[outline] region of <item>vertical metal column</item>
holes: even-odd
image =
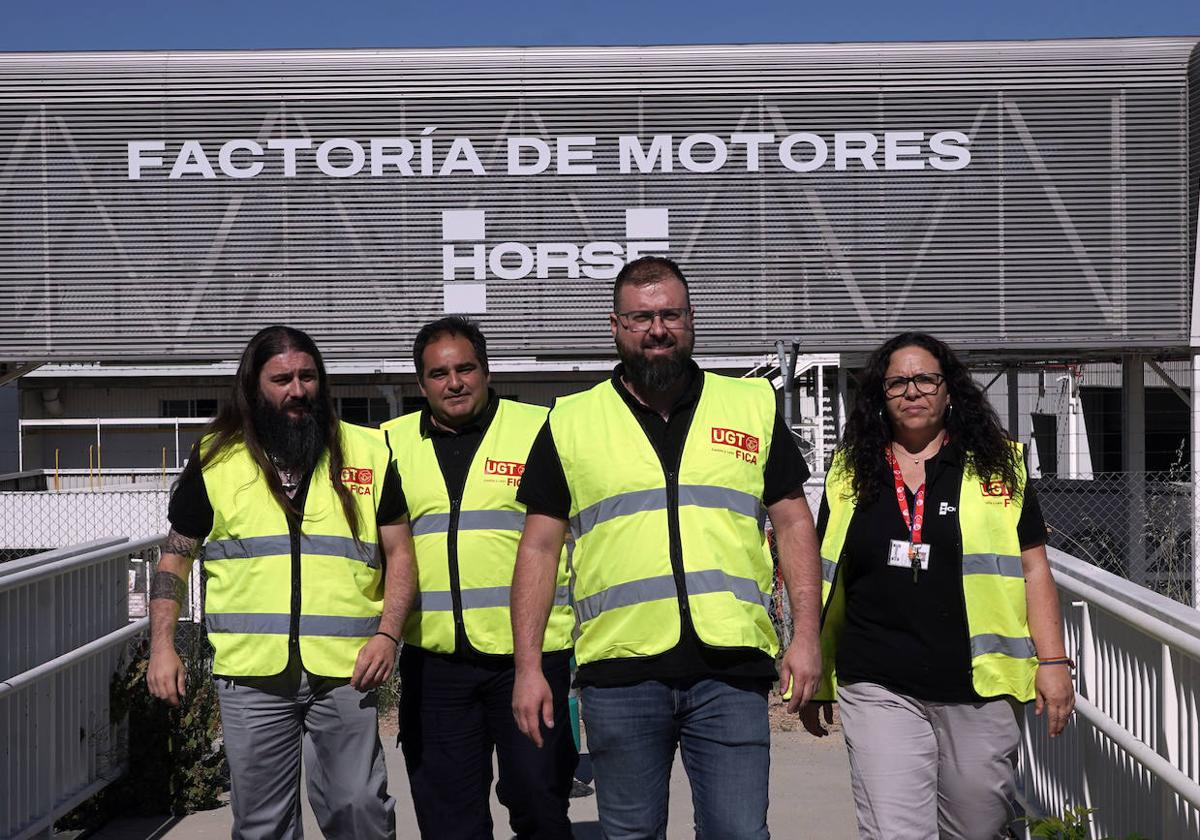
[[[1145,476],[1145,365],[1141,356],[1129,354],[1122,358],[1123,468],[1128,476],[1128,488],[1126,525],[1128,578],[1137,584],[1147,585],[1145,530],[1147,522]]]
[[[788,429],[792,430],[794,414],[793,400],[795,371],[799,346],[798,341],[791,341],[790,356],[782,340],[777,340],[775,345],[778,357],[784,399],[783,416]]]
[[[843,433],[847,418],[848,375],[844,365],[844,357],[839,357],[837,377],[837,389],[835,411],[837,438],[840,442]]]
[[[1007,368],[1006,375],[1007,403],[1007,430],[1014,441],[1021,441],[1019,397],[1019,368],[1015,365]]]
[[[1193,355],[1191,359],[1191,456],[1190,460],[1192,507],[1191,537],[1192,557],[1191,580],[1191,605],[1200,610],[1200,550],[1200,493],[1200,353],[1196,352],[1197,336],[1193,333]]]
[[[1196,249],[1193,274],[1190,340],[1192,368],[1191,385],[1191,457],[1190,461],[1192,496],[1192,558],[1191,591],[1192,605],[1200,610],[1200,198],[1197,207]]]

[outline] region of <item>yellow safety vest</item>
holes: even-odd
[[[1025,585],[1018,532],[1023,497],[1004,486],[1000,480],[983,481],[971,468],[969,457],[963,475],[958,506],[959,526],[962,538],[962,580],[970,645],[973,687],[981,697],[1011,696],[1022,702],[1033,699],[1037,657],[1027,624]],[[838,575],[846,538],[856,507],[852,494],[852,477],[839,453],[825,480],[825,496],[830,513],[821,544],[823,612],[821,634],[824,675],[815,700],[836,700],[835,658],[837,642],[845,617],[845,592]],[[1023,492],[1025,476],[1020,444],[1014,443],[1019,467],[1018,479]]]
[[[471,647],[485,654],[513,655],[510,592],[518,544],[524,527],[525,507],[515,499],[529,450],[545,420],[548,409],[502,399],[473,458],[464,485],[461,502],[451,501],[431,438],[421,434],[421,412],[414,412],[384,423],[409,508],[418,569],[418,596],[404,628],[405,641],[427,650],[444,653],[455,652],[455,624],[460,621]],[[575,619],[569,604],[569,574],[565,550],[559,563],[556,596],[544,638],[543,650],[556,651],[571,647]]]
[[[706,373],[678,467],[663,465],[639,423],[611,381],[557,401],[548,418],[571,496],[571,525],[575,538],[573,595],[580,628],[575,655],[580,665],[602,660],[650,656],[667,651],[679,642],[682,611],[687,610],[701,642],[719,648],[754,648],[774,657],[779,643],[768,613],[773,567],[763,548],[763,471],[770,449],[776,409],[774,391],[766,380],[737,379]]]
[[[298,545],[294,543],[284,512],[270,492],[259,467],[243,444],[233,444],[203,468],[204,483],[213,511],[213,524],[203,551],[206,578],[206,627],[215,652],[213,672],[224,676],[269,676],[285,670],[289,655],[289,637],[295,634],[303,667],[310,673],[331,677],[350,677],[359,651],[378,628],[383,605],[383,584],[375,516],[389,459],[386,443],[377,431],[339,422],[345,466],[339,479],[352,491],[359,518],[359,544],[355,542],[329,474],[328,452],[322,454],[315,468],[306,497]],[[298,605],[292,590],[298,589]]]

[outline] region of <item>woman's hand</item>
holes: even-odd
[[[1039,666],[1036,673],[1035,686],[1036,695],[1035,712],[1040,717],[1045,711],[1048,735],[1052,738],[1057,737],[1063,730],[1075,706],[1075,690],[1070,671],[1066,665],[1053,665]]]
[[[830,734],[830,728],[833,722],[834,703],[826,701],[810,701],[799,709],[799,718],[806,731],[817,737],[824,737]]]

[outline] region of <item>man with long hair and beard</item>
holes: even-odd
[[[205,623],[214,652],[213,668],[231,777],[234,838],[301,838],[299,780],[303,753],[309,799],[326,838],[382,838],[394,836],[394,801],[388,793],[373,690],[388,679],[394,668],[401,629],[414,592],[412,540],[403,493],[384,438],[378,432],[338,421],[320,352],[308,334],[286,326],[270,326],[257,333],[243,351],[231,397],[204,432],[172,494],[168,515],[171,525],[151,590],[151,656],[146,680],[153,695],[177,707],[185,691],[185,670],[174,646],[175,629],[194,558],[202,552],[206,578]]]
[[[793,712],[811,696],[821,672],[818,642],[820,567],[814,528],[803,485],[810,473],[776,407],[775,391],[766,380],[729,378],[701,371],[693,361],[694,317],[686,280],[674,261],[647,256],[629,263],[616,277],[610,326],[621,362],[607,382],[556,402],[530,453],[517,498],[528,508],[511,590],[516,672],[512,709],[521,730],[539,746],[554,723],[553,697],[540,665],[543,634],[554,597],[556,562],[569,523],[575,537],[573,598],[580,629],[575,652],[602,833],[607,837],[656,838],[666,833],[669,771],[678,746],[691,783],[698,835],[733,840],[769,837],[766,822],[770,737],[766,702],[780,645],[768,613],[774,572],[759,516],[764,507],[772,520],[795,623],[794,639],[781,660],[779,677]]]

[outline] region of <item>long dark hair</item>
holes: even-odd
[[[983,478],[1001,478],[1014,493],[1019,493],[1017,456],[997,415],[965,366],[945,343],[925,333],[907,332],[891,338],[871,354],[862,372],[857,399],[847,421],[838,451],[851,471],[853,496],[861,502],[874,502],[884,485],[884,451],[893,439],[890,417],[887,412],[883,381],[892,354],[905,347],[918,347],[927,351],[939,362],[952,407],[944,423],[951,439],[960,446],[973,470]]]
[[[323,443],[329,454],[329,479],[333,484],[355,540],[359,541],[359,518],[353,496],[341,480],[344,458],[335,406],[330,391],[323,359],[313,339],[303,331],[283,325],[273,325],[260,330],[248,343],[241,357],[229,400],[222,406],[218,414],[204,429],[202,435],[211,437],[199,456],[190,459],[186,470],[201,469],[228,456],[234,445],[244,444],[263,475],[270,491],[292,525],[299,527],[303,518],[302,512],[284,490],[278,474],[256,433],[254,415],[259,399],[259,379],[262,369],[271,358],[291,350],[311,355],[318,373],[317,409],[314,414],[324,418]]]

